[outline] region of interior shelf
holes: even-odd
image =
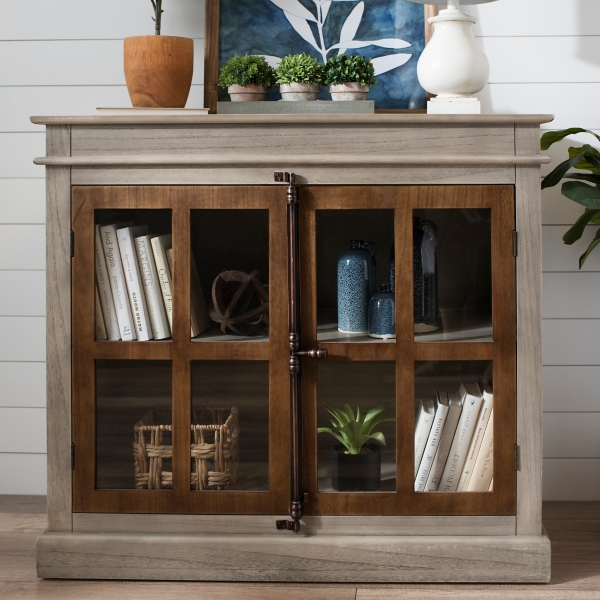
[[[467,312],[441,312],[439,318],[440,326],[438,330],[429,333],[415,334],[414,339],[415,343],[438,342],[493,342],[491,314],[487,313]]]
[[[269,334],[268,330],[261,332],[254,336],[247,336],[224,334],[219,327],[211,327],[211,328],[198,336],[191,339],[192,342],[240,342],[263,343],[269,343]]]

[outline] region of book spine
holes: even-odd
[[[161,236],[151,238],[151,244],[156,264],[157,272],[169,325],[172,331],[173,324],[172,321],[173,303],[171,287],[171,274],[168,265],[164,246],[161,240]]]
[[[106,330],[107,340],[114,341],[121,339],[116,311],[108,275],[106,262],[100,229],[100,225],[95,225],[95,267],[97,287],[102,314]]]
[[[448,414],[448,406],[438,403],[435,415],[420,465],[417,474],[415,481],[415,491],[420,492],[425,491],[428,478],[435,454],[436,454],[442,431]]]
[[[108,339],[103,316],[101,308],[100,299],[97,286],[95,286],[95,339],[98,341],[104,341]]]
[[[135,239],[136,248],[141,278],[144,289],[148,310],[153,332],[154,339],[164,339],[170,337],[171,333],[167,317],[159,281],[154,257],[150,243],[150,236],[142,236]]]
[[[195,260],[193,254],[191,254],[191,336],[195,337],[199,335],[210,328],[211,322],[208,312]]]
[[[493,476],[489,486],[488,491],[488,492],[492,492],[493,490]]]
[[[493,410],[492,410],[479,453],[468,488],[468,492],[485,492],[489,490],[493,476],[493,444],[494,440],[493,429]]]
[[[433,420],[433,415],[422,408],[415,431],[415,438],[414,477],[416,478],[417,474],[431,428]]]
[[[131,312],[121,260],[116,233],[116,229],[114,225],[107,225],[100,228],[106,262],[114,303],[116,310],[121,338],[126,341],[136,340],[137,338],[133,324]]]

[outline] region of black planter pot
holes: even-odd
[[[368,443],[364,445],[372,451],[368,453],[355,455],[351,454],[346,454],[344,446],[340,444],[331,448],[331,455],[332,486],[336,491],[345,492],[363,492],[376,491],[380,488],[381,478],[381,451],[379,445]]]

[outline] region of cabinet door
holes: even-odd
[[[72,217],[75,245],[73,263],[73,440],[75,448],[73,503],[75,512],[226,514],[280,514],[288,512],[290,459],[285,190],[277,187],[74,187]],[[115,234],[125,239],[103,253],[108,287],[99,288],[95,262],[96,225],[130,226],[135,254],[126,255],[126,231],[115,227]],[[117,334],[107,335],[106,301],[115,311],[128,309],[129,329],[116,317]],[[121,279],[111,271],[108,261],[120,259]],[[110,240],[111,231],[100,228],[100,244]],[[138,270],[137,278],[129,273],[135,262]]]
[[[304,514],[321,515],[493,515],[516,513],[516,476],[514,468],[514,445],[516,441],[516,327],[515,262],[512,247],[514,224],[514,188],[510,186],[384,186],[306,187],[300,190],[303,346],[328,351],[326,360],[303,362],[304,488],[310,496]],[[434,491],[419,491],[418,476],[427,484],[427,460],[433,464],[437,440],[433,423],[439,403],[438,419],[449,413],[448,396],[458,398],[462,410],[445,436],[464,442],[452,454],[472,455],[471,460],[444,461],[442,475],[448,461],[450,485],[440,486]],[[344,414],[336,411],[345,411],[348,421],[359,421],[358,413],[380,419],[366,445],[344,425]],[[465,425],[467,392],[483,388],[489,396],[485,413],[482,399]],[[479,452],[488,461],[477,467],[484,478],[468,487]],[[382,284],[393,284],[393,293],[378,287]],[[481,489],[490,472],[493,482]],[[437,422],[440,436],[446,420]]]

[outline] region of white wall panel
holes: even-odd
[[[0,455],[0,494],[46,495],[47,491],[47,475],[46,454],[30,454],[6,453]]]
[[[0,270],[7,269],[27,270],[32,269],[45,269],[45,226],[37,224],[26,225],[16,224],[0,224]]]
[[[46,454],[46,408],[12,408],[0,407],[0,452],[39,453]]]
[[[0,39],[7,40],[97,39],[112,39],[140,35],[154,35],[153,11],[149,0],[105,0],[100,3],[96,0],[0,0]],[[205,6],[203,0],[175,0],[163,3],[162,34],[197,38],[204,36],[204,18]]]
[[[46,191],[45,180],[41,179],[0,179],[0,224],[10,224],[14,223],[27,224],[37,223],[45,225],[45,195]]]
[[[0,362],[0,406],[7,407],[34,408],[44,408],[46,404],[46,363],[10,362]]]
[[[45,144],[45,133],[42,127],[38,133],[0,133],[0,178],[42,178],[45,176],[44,167],[35,165],[33,163],[34,158],[46,155]]]
[[[7,316],[45,316],[46,311],[45,300],[45,271],[0,271],[0,315]]]
[[[600,366],[548,366],[543,368],[543,393],[544,411],[600,411]],[[597,436],[600,437],[600,431]]]
[[[561,320],[550,320],[546,319],[543,323],[543,365],[600,365],[600,320],[573,319]]]
[[[548,318],[572,319],[589,318],[600,319],[600,273],[579,272],[575,273],[543,273],[543,317]],[[600,379],[598,383],[600,389]]]
[[[551,226],[547,225],[543,227],[543,269],[545,272],[554,271],[566,271],[577,272],[579,269],[579,258],[586,250],[589,244],[595,236],[598,226],[588,226],[581,239],[576,242],[572,245],[565,245],[562,240],[563,235],[569,230],[569,226]],[[600,252],[597,248],[588,258],[584,264],[582,271],[600,271]]]
[[[0,42],[0,81],[2,86],[35,86],[62,85],[73,86],[90,85],[94,86],[105,85],[125,85],[125,78],[123,68],[123,39],[110,40],[36,41],[10,41]],[[193,83],[203,84],[203,71],[204,41],[201,39],[194,42],[194,68]]]
[[[600,459],[570,459],[544,459],[543,468],[543,499],[549,501],[592,501],[600,499]]]
[[[555,413],[545,414],[543,419],[544,433],[544,458],[600,458],[600,412],[596,413]]]
[[[46,321],[44,317],[0,317],[0,361],[45,361],[45,337]]]

